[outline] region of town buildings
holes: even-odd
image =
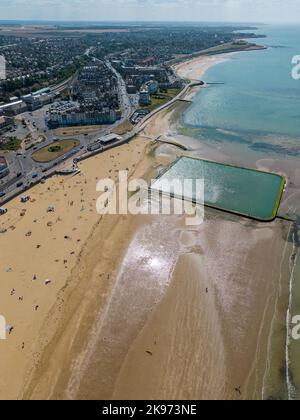
[[[29,111],[34,111],[40,108],[53,102],[55,98],[55,96],[51,91],[49,88],[46,88],[31,94],[26,95],[21,98],[25,103],[26,104]]]
[[[9,175],[9,168],[7,164],[6,159],[4,157],[0,156],[0,180],[8,175]]]
[[[73,101],[64,104],[60,107],[51,107],[47,119],[48,126],[52,128],[63,126],[97,125],[106,124],[112,124],[121,118],[121,113],[119,99],[118,83],[116,77],[106,65],[98,60],[92,60],[89,64],[83,67],[72,87],[72,95]]]
[[[0,114],[2,114],[6,116],[14,116],[27,111],[27,106],[25,102],[23,100],[19,99],[19,100],[11,102],[6,104],[0,105]]]
[[[146,106],[151,105],[151,98],[148,87],[147,86],[143,86],[140,91],[139,96],[139,104],[142,106]]]
[[[72,126],[97,125],[108,124],[112,124],[116,122],[120,118],[120,114],[117,114],[115,110],[107,108],[104,108],[100,111],[92,111],[82,110],[81,111],[79,107],[77,110],[67,111],[51,111],[47,120],[49,128],[65,127]]]
[[[13,123],[13,119],[2,115],[2,117],[0,114],[0,134],[1,134],[7,131],[12,127]]]

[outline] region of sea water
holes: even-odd
[[[193,105],[184,113],[182,129],[187,133],[208,143],[219,143],[224,148],[229,147],[232,151],[232,145],[257,152],[262,158],[269,154],[277,155],[300,156],[300,80],[294,80],[292,76],[292,58],[296,55],[300,55],[300,26],[271,26],[265,25],[256,30],[257,34],[265,34],[267,38],[257,39],[258,43],[266,45],[269,49],[234,54],[227,60],[209,69],[203,78],[207,83],[225,83],[223,84],[212,84],[195,96]]]

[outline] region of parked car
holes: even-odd
[[[8,210],[5,208],[0,208],[0,215],[2,215],[6,214]]]
[[[0,198],[4,197],[6,194],[5,192],[0,192]]]
[[[35,172],[32,176],[32,179],[36,179],[38,176],[37,172],[36,174]]]
[[[17,178],[20,178],[22,176],[22,172],[18,172],[20,173],[17,173]]]
[[[21,197],[21,201],[22,203],[26,203],[26,202],[30,201],[31,197],[27,195],[28,196],[25,196]]]
[[[17,183],[16,187],[19,188],[23,186],[23,182],[18,182],[20,183]]]

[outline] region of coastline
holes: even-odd
[[[71,178],[55,177],[29,191],[32,199],[21,218],[20,213],[24,207],[17,198],[8,204],[9,214],[0,220],[8,227],[7,234],[0,236],[2,278],[1,283],[0,306],[14,330],[0,350],[0,382],[1,398],[49,399],[100,398],[237,399],[253,397],[259,398],[266,366],[264,351],[268,346],[269,329],[282,287],[280,279],[285,278],[288,267],[281,260],[282,248],[292,246],[286,243],[286,222],[265,225],[207,210],[205,222],[198,228],[188,229],[180,217],[166,217],[161,220],[146,216],[97,216],[95,209],[97,178],[110,177],[115,179],[118,170],[129,168],[131,176],[150,177],[181,153],[179,147],[154,141],[159,136],[169,138],[171,124],[184,105],[176,104],[154,116],[131,143],[106,152],[80,164],[81,175]],[[180,65],[181,76],[201,78],[207,69],[224,58],[200,57]],[[204,145],[197,145],[190,154],[213,156],[221,161],[223,153]],[[45,211],[52,203],[56,212],[50,216]],[[27,246],[23,249],[24,236],[31,230]],[[47,286],[43,283],[48,277],[53,282]],[[189,100],[197,89],[193,88],[188,95]],[[241,395],[235,390],[241,386]]]
[[[222,55],[210,56],[203,56],[197,57],[179,64],[173,66],[178,76],[183,79],[187,79],[191,82],[199,79],[203,77],[209,68],[215,65],[220,64],[229,59],[231,53],[227,53]]]

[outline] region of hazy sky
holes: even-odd
[[[295,22],[300,21],[300,0],[0,0],[0,19],[28,19],[59,20],[168,20],[195,21],[241,21],[248,22],[252,21],[259,22]]]

